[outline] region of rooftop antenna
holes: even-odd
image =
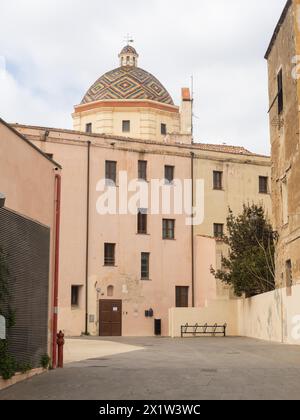
[[[124,37],[124,41],[127,45],[131,45],[129,44],[134,43],[134,40],[129,34],[128,32],[125,38]]]
[[[191,126],[191,130],[192,138],[193,140],[194,128],[194,77],[192,74],[191,79],[191,99],[192,105]]]

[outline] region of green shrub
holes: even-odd
[[[7,380],[11,378],[15,375],[17,369],[17,365],[15,360],[14,357],[9,354],[8,351],[7,341],[5,340],[0,340],[0,374],[3,378],[3,379]]]
[[[41,358],[41,366],[45,369],[51,368],[50,367],[51,358],[47,355],[43,355]]]
[[[17,371],[22,373],[23,374],[27,373],[33,369],[32,365],[29,363],[19,363],[17,366]]]

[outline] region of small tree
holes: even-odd
[[[227,284],[233,286],[236,295],[241,297],[244,292],[248,298],[250,297],[267,292],[275,289],[275,249],[276,235],[273,231],[272,227],[266,217],[262,206],[252,205],[244,205],[242,214],[236,217],[230,208],[227,220],[227,230],[228,234],[223,237],[224,243],[229,246],[229,252],[228,257],[222,257],[222,268],[219,270],[211,269],[212,274],[218,279]]]

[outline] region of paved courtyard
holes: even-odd
[[[167,338],[122,338],[109,340],[93,339],[78,342],[75,359],[78,360],[78,349],[83,347],[83,357],[94,356],[86,360],[68,363],[64,369],[53,371],[31,379],[0,392],[0,400],[11,399],[54,399],[91,400],[111,399],[136,400],[187,399],[300,399],[300,347],[279,345],[245,338],[214,338],[178,339],[174,340]],[[104,353],[100,350],[103,341]],[[72,360],[69,347],[69,360]],[[112,352],[107,350],[112,347]],[[89,346],[94,350],[88,350]]]

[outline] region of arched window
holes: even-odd
[[[114,293],[114,287],[112,286],[108,286],[107,291],[107,296],[109,297],[113,297]]]

